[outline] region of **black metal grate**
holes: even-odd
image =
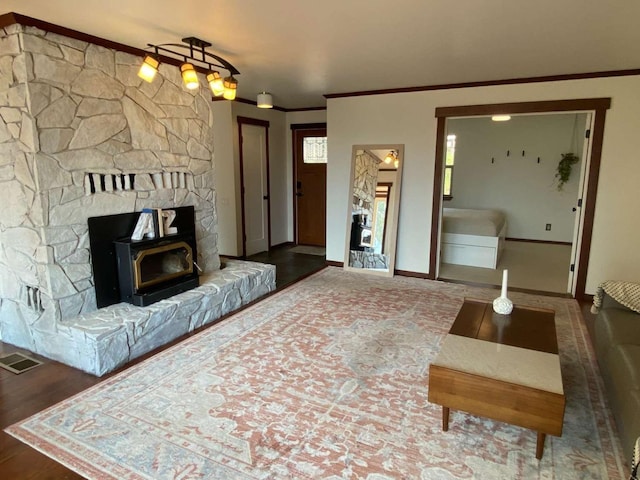
[[[15,374],[19,374],[36,367],[43,363],[39,361],[19,353],[14,353],[0,358],[0,368],[3,368]]]

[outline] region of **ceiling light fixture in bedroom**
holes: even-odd
[[[512,118],[511,117],[510,115],[501,114],[499,115],[494,115],[491,117],[492,121],[500,122],[503,121],[508,121]]]
[[[147,43],[147,46],[155,51],[146,55],[137,75],[147,82],[151,83],[157,74],[162,55],[170,54],[171,56],[165,58],[175,60],[184,60],[180,67],[182,77],[186,88],[191,89],[198,88],[199,83],[197,71],[204,73],[212,93],[216,97],[221,96],[229,100],[235,100],[238,83],[234,76],[241,74],[233,65],[221,57],[205,50],[212,44],[195,37],[182,38],[183,45],[170,43],[157,45]],[[229,76],[222,78],[218,69],[223,69],[229,71]],[[182,49],[187,51],[175,50]]]

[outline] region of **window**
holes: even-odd
[[[455,161],[454,159],[455,155],[456,135],[447,135],[446,148],[445,162],[444,175],[444,180],[443,197],[446,199],[452,199],[452,186],[453,170]]]
[[[303,160],[305,164],[322,163],[327,163],[327,137],[304,137],[303,142]]]

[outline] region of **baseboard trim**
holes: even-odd
[[[418,272],[403,270],[399,270],[397,269],[393,271],[397,275],[401,276],[417,278],[426,279],[432,279],[432,277],[427,273]]]
[[[546,240],[527,239],[523,239],[506,237],[505,240],[510,241],[516,242],[539,243],[544,244],[563,245],[570,246],[573,244],[570,242],[566,242]]]
[[[340,268],[344,267],[344,263],[342,262],[330,260],[326,260],[325,262],[327,266],[342,267]]]

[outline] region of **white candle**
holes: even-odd
[[[508,274],[508,270],[504,268],[503,273],[503,277],[501,295],[502,299],[507,297],[507,292]]]

